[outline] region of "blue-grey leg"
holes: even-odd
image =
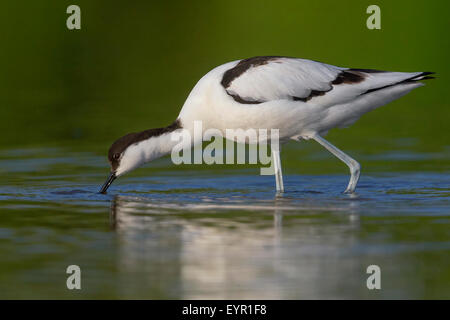
[[[274,164],[275,177],[276,181],[276,188],[277,192],[284,192],[284,188],[283,181],[280,156],[280,152],[281,151],[272,149],[271,152]]]
[[[360,175],[360,170],[361,168],[359,163],[355,160],[337,148],[322,137],[316,133],[312,138],[320,144],[342,161],[350,168],[351,177],[347,189],[343,192],[348,193],[353,193],[355,189],[359,179]]]

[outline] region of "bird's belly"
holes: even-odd
[[[231,101],[227,103],[222,102],[218,103],[205,104],[185,113],[188,117],[183,118],[183,126],[191,127],[195,121],[201,121],[203,131],[210,129],[221,131],[222,136],[226,137],[227,130],[242,130],[248,132],[252,130],[256,131],[258,138],[260,133],[265,134],[270,138],[272,132],[275,136],[277,130],[279,140],[287,140],[294,136],[308,135],[324,116],[323,109],[316,106],[312,106],[299,102],[280,100],[257,104],[242,104]],[[208,110],[205,109],[207,105]]]
[[[226,130],[266,130],[269,137],[272,130],[278,130],[280,140],[287,140],[293,137],[303,137],[307,138],[318,132],[323,132],[328,122],[323,120],[327,117],[329,107],[299,101],[287,100],[277,100],[255,104],[247,104],[234,101],[221,86],[200,81],[198,85],[192,91],[180,113],[183,127],[190,129],[194,128],[194,122],[200,122],[203,132],[210,129],[220,131],[222,136],[226,136]]]

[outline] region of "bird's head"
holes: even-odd
[[[120,138],[113,143],[109,149],[108,154],[108,160],[111,166],[111,171],[106,181],[101,188],[100,193],[105,193],[113,181],[118,177],[137,168],[146,163],[167,154],[171,150],[173,142],[170,137],[170,133],[181,128],[181,120],[177,120],[167,127],[146,130],[140,132],[130,133]]]
[[[137,133],[131,133],[124,136],[115,141],[110,147],[108,153],[108,158],[111,168],[110,174],[101,189],[99,193],[105,193],[113,181],[118,177],[137,168],[145,163],[145,157],[139,145],[146,137],[142,137],[142,132]]]

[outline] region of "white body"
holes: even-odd
[[[189,130],[194,140],[189,142],[190,146],[200,143],[202,135],[194,135],[194,121],[202,121],[202,130],[217,129],[225,136],[226,129],[242,130],[255,129],[278,129],[281,143],[294,139],[314,139],[349,166],[352,176],[347,191],[352,193],[358,181],[360,166],[356,161],[322,138],[332,128],[349,126],[359,119],[363,114],[388,103],[423,85],[416,80],[428,79],[429,72],[417,72],[411,73],[342,68],[310,60],[280,57],[257,57],[228,63],[213,69],[200,79],[187,98],[178,117],[182,130]],[[132,144],[121,154],[120,163],[114,174],[119,176],[145,163],[169,153],[178,142],[172,139],[171,133],[167,132]],[[274,158],[277,189],[282,191],[283,187],[279,149],[271,153]]]
[[[286,68],[286,72],[275,72],[270,64],[261,66],[248,71],[249,77],[243,75],[235,80],[240,87],[248,96],[262,94],[274,99],[260,104],[243,104],[235,101],[225,90],[221,83],[222,78],[225,71],[237,65],[240,61],[235,61],[216,67],[199,80],[188,97],[179,115],[184,128],[191,129],[195,120],[203,120],[203,129],[216,128],[220,130],[231,129],[280,129],[280,141],[286,141],[291,138],[301,138],[308,139],[316,133],[323,135],[329,130],[335,127],[344,127],[352,124],[364,114],[378,107],[386,104],[404,95],[413,89],[423,85],[418,82],[399,85],[362,95],[362,93],[372,88],[386,86],[412,77],[421,73],[403,73],[391,72],[368,75],[369,79],[357,84],[343,84],[337,85],[323,96],[315,97],[308,102],[296,101],[289,99],[283,99],[283,93],[288,92],[310,87],[309,83],[314,81],[326,83],[334,79],[339,72],[346,69],[332,66],[308,60],[296,59],[308,69],[309,73],[306,77],[297,77],[296,73],[302,72],[301,69]],[[257,93],[259,82],[263,83],[267,81],[257,73],[268,73],[277,86],[267,86]],[[324,67],[329,73],[329,77],[325,76],[314,71]],[[276,99],[278,94],[281,99]]]

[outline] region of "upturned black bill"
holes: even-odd
[[[106,181],[101,188],[99,192],[100,193],[105,195],[107,190],[111,184],[116,178],[116,176],[114,172],[111,172]]]

